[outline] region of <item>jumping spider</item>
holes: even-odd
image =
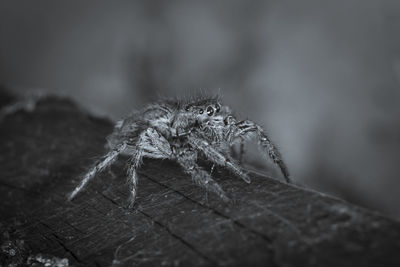
[[[107,137],[107,143],[108,153],[89,170],[83,177],[80,183],[69,196],[69,200],[73,199],[92,178],[115,161],[120,153],[132,155],[128,172],[131,194],[130,203],[133,204],[136,196],[137,184],[137,170],[141,165],[143,157],[159,159],[173,159],[182,167],[183,171],[190,175],[195,183],[208,191],[215,193],[226,202],[230,199],[218,184],[212,179],[211,175],[197,164],[198,154],[202,155],[214,164],[223,166],[241,178],[246,182],[250,184],[250,178],[235,161],[231,155],[231,147],[236,143],[240,143],[249,138],[256,137],[261,151],[270,157],[274,163],[278,165],[286,181],[290,183],[288,170],[278,150],[262,128],[250,120],[236,120],[228,106],[221,105],[219,97],[199,98],[183,101],[170,99],[150,104],[139,111],[134,112],[126,118],[116,123],[114,130],[111,135]]]

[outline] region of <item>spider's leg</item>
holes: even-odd
[[[105,168],[111,165],[116,159],[119,154],[125,149],[127,145],[126,143],[123,143],[118,145],[112,150],[104,156],[102,160],[100,161],[86,173],[80,183],[73,191],[70,195],[69,194],[68,200],[72,200],[76,195],[97,173],[102,171]]]
[[[206,141],[194,135],[191,135],[186,138],[190,144],[197,149],[203,152],[207,159],[211,160],[212,162],[225,167],[237,175],[246,182],[249,183],[251,182],[247,174],[242,170],[240,166],[235,163],[230,157],[225,156],[217,150]]]
[[[128,170],[128,180],[130,183],[131,190],[130,201],[130,207],[132,207],[134,203],[136,197],[137,185],[137,170],[140,166],[142,162],[142,158],[145,157],[161,159],[169,158],[172,153],[170,145],[166,139],[153,128],[148,128],[140,134],[140,136],[135,146],[131,161],[130,166]]]
[[[215,167],[215,163],[214,162],[210,170],[210,174],[211,176],[213,172]]]
[[[252,121],[248,120],[244,120],[239,122],[235,124],[236,132],[235,130],[233,140],[239,138],[243,139],[245,137],[249,138],[256,133],[258,140],[258,144],[262,151],[267,153],[274,163],[278,165],[286,181],[286,182],[290,182],[289,174],[288,169],[282,158],[281,154],[277,148],[272,142],[261,126],[258,125]]]
[[[143,153],[141,147],[140,149],[141,144],[138,144],[136,149],[132,157],[132,160],[129,167],[128,172],[128,180],[130,183],[130,190],[129,207],[133,207],[134,202],[136,198],[137,182],[137,174],[136,170],[140,167],[142,160],[142,155]]]
[[[212,177],[204,170],[196,164],[197,154],[196,152],[188,150],[183,150],[176,155],[176,159],[178,163],[183,169],[186,173],[190,175],[195,183],[197,185],[204,188],[209,192],[212,192],[218,195],[223,201],[228,202],[229,200],[226,194],[216,181],[212,179]]]

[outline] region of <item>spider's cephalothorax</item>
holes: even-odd
[[[193,99],[188,101],[170,100],[161,101],[149,105],[116,123],[113,133],[107,139],[108,153],[84,175],[80,183],[70,195],[69,199],[74,198],[79,191],[98,173],[113,163],[120,153],[132,155],[128,174],[131,187],[131,205],[135,200],[137,184],[137,170],[140,166],[143,157],[174,160],[181,166],[184,171],[190,175],[195,183],[208,191],[216,193],[224,200],[228,200],[226,194],[212,178],[210,173],[201,168],[197,163],[198,154],[215,164],[226,167],[249,184],[250,180],[247,175],[231,156],[231,148],[234,144],[253,137],[257,138],[259,146],[264,155],[268,155],[280,168],[285,179],[289,183],[289,174],[280,154],[265,132],[260,126],[249,120],[238,121],[232,114],[229,107],[221,105],[219,97]]]

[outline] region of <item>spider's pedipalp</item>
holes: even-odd
[[[287,168],[278,149],[272,142],[261,126],[258,125],[252,121],[248,120],[244,120],[239,122],[235,124],[235,131],[232,132],[233,136],[232,138],[233,142],[239,138],[242,140],[244,138],[249,138],[255,134],[258,139],[258,144],[262,151],[262,152],[266,152],[273,162],[278,165],[286,181],[286,182],[290,182],[289,173]]]
[[[198,166],[196,162],[197,156],[197,152],[189,150],[183,150],[176,154],[176,159],[178,163],[186,173],[190,175],[193,180],[198,186],[202,187],[208,191],[208,192],[212,192],[218,195],[223,201],[228,202],[230,201],[226,194],[217,182],[211,177],[209,173],[208,173],[199,166]]]
[[[111,165],[116,159],[119,154],[123,152],[123,150],[127,147],[126,143],[123,143],[118,145],[112,150],[103,157],[103,160],[100,161],[86,173],[80,183],[68,197],[68,200],[72,200],[79,192],[96,174],[100,172],[105,168]]]
[[[241,167],[234,163],[230,157],[224,155],[212,147],[207,141],[202,139],[199,136],[193,135],[187,137],[187,141],[194,147],[202,152],[206,157],[208,159],[214,163],[227,168],[231,171],[237,175],[247,183],[250,183],[251,181],[249,177],[241,168]]]

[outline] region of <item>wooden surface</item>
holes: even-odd
[[[52,98],[41,101],[33,113],[19,112],[7,117],[0,124],[0,224],[2,248],[0,262],[5,266],[10,263],[21,264],[26,263],[29,256],[39,254],[68,259],[70,265],[79,266],[317,266],[400,266],[400,223],[334,198],[315,192],[288,185],[267,177],[251,174],[252,181],[249,185],[221,168],[217,168],[213,176],[236,202],[226,205],[216,197],[195,186],[174,162],[168,161],[146,160],[139,173],[138,197],[134,209],[127,208],[128,189],[125,177],[127,157],[121,157],[112,168],[112,172],[106,171],[98,176],[71,202],[66,201],[66,196],[79,183],[79,177],[104,151],[105,138],[112,130],[112,123],[105,119],[96,118],[79,109],[71,102],[65,99]],[[9,252],[14,247],[15,254]]]

